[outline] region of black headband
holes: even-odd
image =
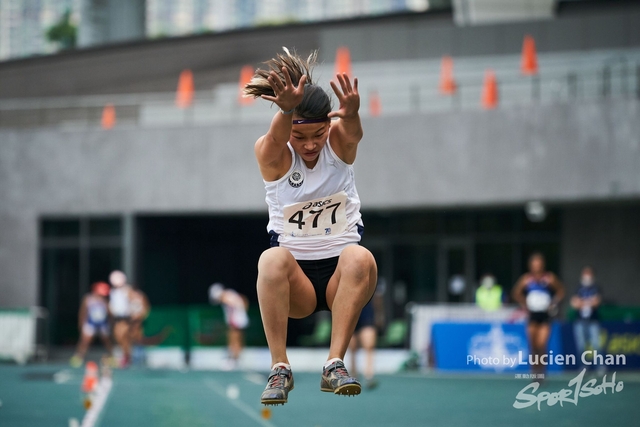
[[[305,124],[318,123],[325,122],[331,120],[327,117],[322,117],[324,118],[308,119],[297,119],[292,120],[292,124],[296,125],[297,124]]]

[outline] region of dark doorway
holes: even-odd
[[[210,216],[152,216],[138,217],[136,226],[137,230],[137,284],[145,291],[153,305],[186,304],[208,304],[208,287],[215,282],[221,282],[245,295],[252,301],[258,301],[255,287],[257,275],[257,264],[261,253],[268,248],[269,239],[266,230],[267,215],[214,215]]]

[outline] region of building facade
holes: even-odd
[[[535,100],[484,111],[479,108],[450,108],[440,111],[384,110],[371,116],[363,103],[364,136],[355,167],[365,226],[363,244],[371,249],[389,286],[389,308],[399,317],[408,301],[427,302],[471,301],[480,275],[492,272],[507,291],[525,270],[528,256],[536,250],[546,255],[550,269],[558,273],[571,293],[576,287],[582,265],[594,265],[608,304],[640,304],[640,115],[639,87],[632,77],[626,91],[607,90],[607,79],[596,80],[597,97]],[[73,324],[80,295],[112,269],[121,267],[149,296],[155,305],[206,302],[206,287],[215,280],[228,282],[255,299],[256,260],[268,244],[263,185],[253,155],[253,142],[266,131],[272,109],[254,116],[243,113],[218,122],[170,121],[197,111],[197,100],[192,110],[167,110],[154,122],[128,122],[104,131],[95,123],[0,128],[0,301],[2,307],[45,305],[58,325]],[[462,58],[476,51],[490,63],[518,51],[524,32],[532,29],[544,50],[561,52],[573,58],[605,49],[632,59],[640,37],[629,24],[640,12],[637,7],[604,15],[584,12],[519,30],[509,25],[464,29],[429,18],[399,17],[362,23],[260,30],[237,34],[185,39],[179,46],[165,41],[83,53],[71,58],[97,70],[120,57],[132,76],[132,87],[146,80],[175,84],[173,64],[179,57],[183,68],[192,59],[196,77],[210,73],[211,80],[226,78],[226,67],[236,70],[227,79],[236,89],[237,70],[246,62],[257,63],[284,45],[334,52],[340,41],[349,40],[355,68],[365,72],[362,82],[379,78],[384,67],[408,69],[412,59],[440,55],[426,36],[405,44],[411,34],[453,34]],[[0,75],[8,82],[29,70],[35,86],[41,69],[47,69],[49,82],[64,81],[61,74],[70,58],[51,58],[46,67],[30,62],[0,68]],[[511,34],[518,39],[488,52],[462,42],[474,35],[477,40],[492,40],[498,34]],[[102,88],[103,74],[97,73],[67,90],[73,94]],[[526,204],[540,201],[547,213],[542,216],[527,215]],[[374,51],[365,42],[370,35],[392,35]],[[199,60],[203,51],[215,52],[206,66]],[[466,284],[460,292],[450,286],[454,277]],[[237,92],[217,92],[226,96],[236,102]],[[612,31],[601,32],[601,22],[608,22]],[[482,69],[469,71],[471,77],[484,75]],[[0,118],[11,107],[1,103]],[[577,36],[575,26],[589,29]],[[620,27],[629,29],[617,34],[613,29]],[[234,46],[226,52],[219,46]]]

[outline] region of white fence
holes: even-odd
[[[23,364],[33,357],[42,357],[46,358],[48,349],[48,340],[44,339],[46,330],[46,322],[48,318],[48,313],[46,309],[38,307],[33,307],[28,309],[0,310],[0,360],[13,360],[18,363]]]
[[[516,307],[506,307],[493,311],[486,311],[473,304],[412,304],[406,308],[411,317],[411,325],[410,346],[411,350],[420,356],[421,366],[429,366],[429,357],[431,341],[431,335],[432,325],[437,322],[445,321],[450,322],[506,322],[523,321],[524,318],[519,317],[519,312]]]

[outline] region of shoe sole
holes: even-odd
[[[321,392],[330,392],[339,395],[353,396],[361,394],[361,386],[357,384],[346,384],[335,389],[327,388],[321,388]]]
[[[261,404],[265,406],[273,406],[284,405],[289,400],[272,400],[264,401],[265,400],[261,401]]]
[[[288,402],[288,397],[285,399],[277,399],[261,400],[261,404],[267,406],[272,406],[283,405]],[[288,391],[290,392],[295,388],[293,387]]]

